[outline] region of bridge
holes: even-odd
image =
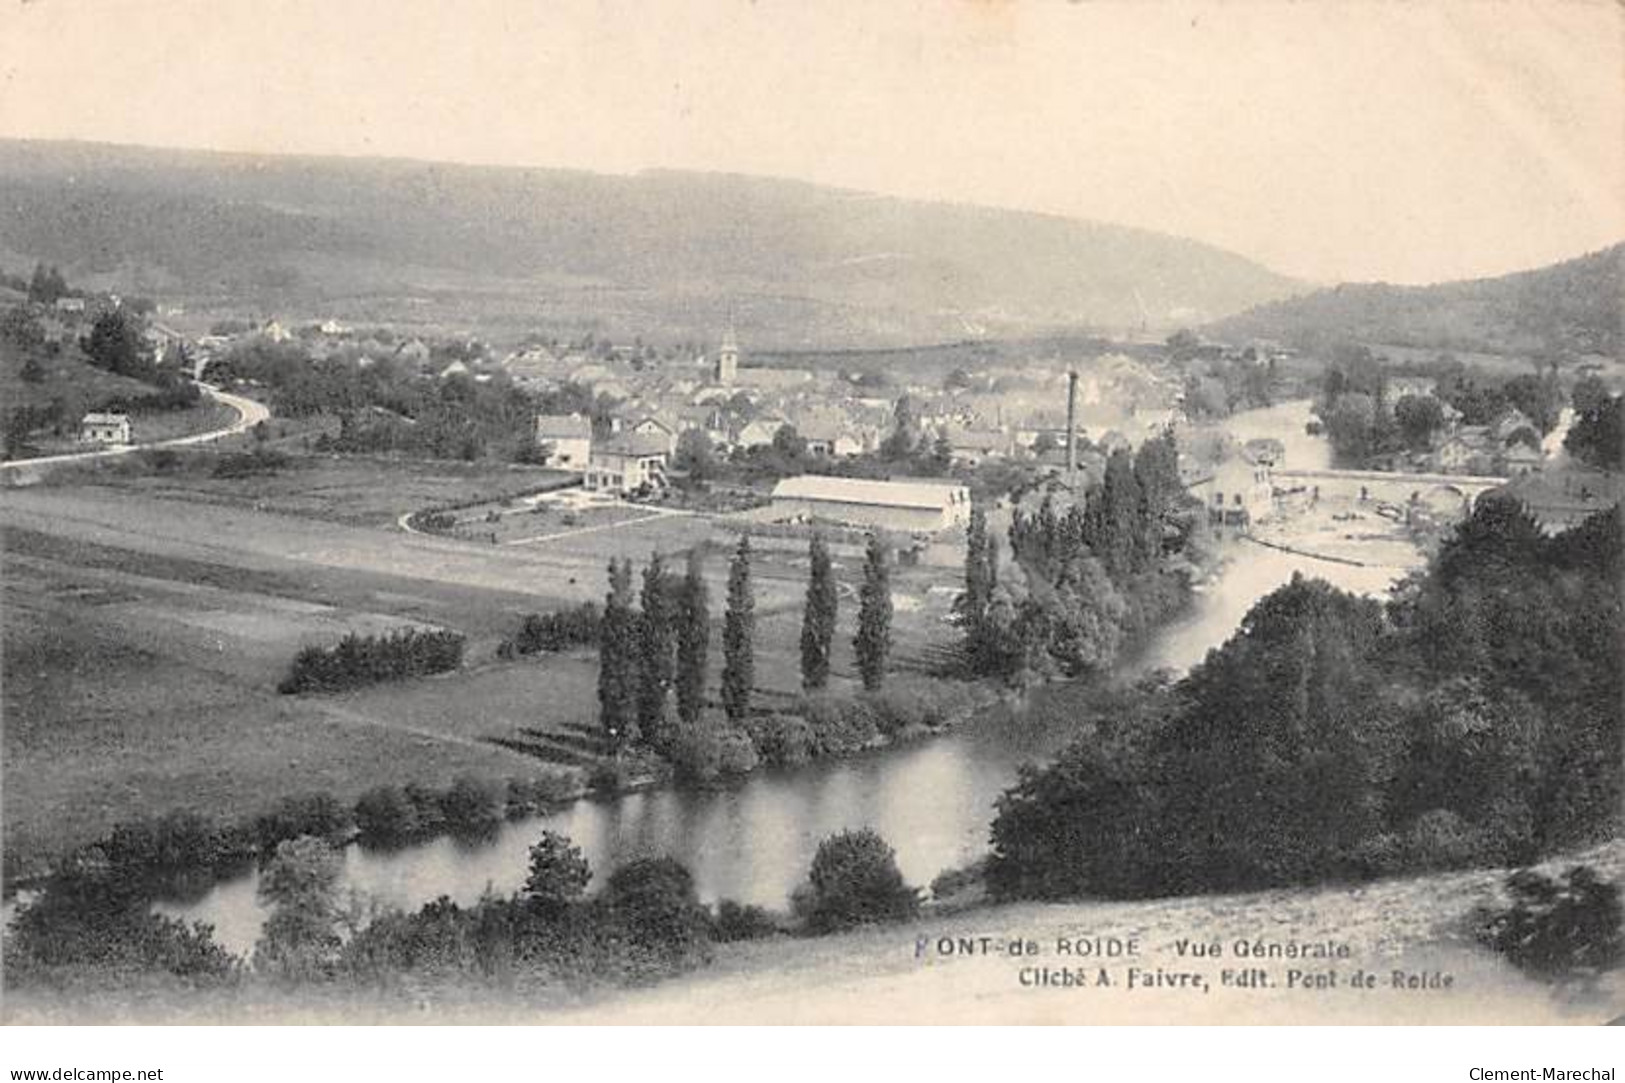
[[[1406,504],[1414,498],[1436,508],[1463,511],[1469,508],[1482,493],[1506,484],[1509,479],[1505,477],[1435,473],[1400,473],[1380,471],[1331,469],[1278,469],[1272,472],[1272,482],[1277,488],[1296,489],[1318,489],[1323,497],[1364,498],[1398,504]]]

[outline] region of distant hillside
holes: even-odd
[[[1263,305],[1213,324],[1208,333],[1219,339],[1263,338],[1304,346],[1344,340],[1414,347],[1510,353],[1535,353],[1554,348],[1580,354],[1597,353],[1619,357],[1625,342],[1621,319],[1625,319],[1625,243],[1544,268],[1494,278],[1406,288],[1382,284],[1349,284]]]
[[[245,303],[280,312],[320,310],[356,319],[401,318],[492,321],[515,327],[595,324],[615,333],[713,337],[731,310],[749,341],[782,347],[929,341],[1059,327],[1154,328],[1207,321],[1287,294],[1295,284],[1237,255],[1203,244],[1138,230],[987,208],[915,202],[793,182],[722,175],[658,172],[628,177],[383,160],[258,157],[61,143],[0,141],[0,263],[58,262],[72,281],[218,304]]]

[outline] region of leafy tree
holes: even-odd
[[[138,378],[151,377],[151,365],[137,322],[123,308],[108,308],[97,317],[84,344],[84,351],[95,365],[117,374]]]
[[[911,918],[918,912],[918,892],[906,883],[897,865],[894,850],[874,831],[866,828],[834,835],[821,841],[809,871],[808,890],[797,900],[812,931],[828,932],[860,925],[901,921]]]
[[[1444,425],[1443,405],[1432,395],[1404,395],[1394,405],[1394,417],[1401,437],[1407,447],[1413,450],[1424,450],[1430,446],[1433,437]]]
[[[59,268],[53,265],[47,268],[43,263],[37,263],[28,286],[29,300],[36,303],[50,305],[68,294],[69,287]]]
[[[721,694],[725,714],[731,721],[739,722],[748,716],[755,682],[754,659],[754,604],[751,582],[751,552],[748,535],[742,535],[730,566],[723,636],[724,664],[721,679]]]
[[[988,535],[985,512],[979,507],[973,507],[967,533],[964,579],[966,588],[958,600],[958,615],[963,628],[966,654],[976,672],[988,672],[989,657],[991,652],[989,613],[996,584],[996,557],[993,550],[993,541]]]
[[[802,685],[805,690],[823,689],[828,683],[833,639],[838,617],[838,596],[828,547],[821,535],[814,534],[809,544],[809,577],[805,601],[800,643]]]
[[[637,708],[638,725],[644,738],[659,745],[665,742],[660,732],[666,727],[666,716],[675,675],[677,605],[673,587],[660,554],[655,552],[644,569],[641,596],[640,651],[639,668],[640,681]]]
[[[718,470],[714,449],[709,436],[702,430],[696,428],[686,430],[679,435],[673,458],[673,469],[685,472],[692,481],[701,483],[714,479]]]
[[[1625,455],[1625,431],[1621,424],[1621,395],[1611,395],[1595,403],[1576,418],[1565,439],[1565,447],[1575,458],[1600,469],[1619,470]]]
[[[1034,456],[1042,456],[1059,450],[1060,444],[1052,432],[1045,431],[1039,433],[1033,442],[1030,450]]]
[[[612,934],[629,946],[652,957],[666,969],[702,958],[710,945],[709,914],[699,902],[691,874],[683,865],[669,857],[638,859],[617,869],[607,880],[600,903]]]
[[[600,669],[598,691],[600,706],[600,723],[612,747],[618,751],[635,739],[638,690],[639,619],[632,605],[632,566],[630,561],[612,558],[609,566],[610,588],[605,601],[600,646]]]
[[[1589,374],[1576,381],[1572,389],[1570,403],[1576,415],[1581,415],[1603,404],[1610,394],[1607,384],[1596,374]]]
[[[687,567],[679,595],[676,684],[676,695],[679,718],[684,725],[691,726],[697,721],[704,706],[711,629],[709,613],[708,588],[703,576],[702,556],[697,548],[688,554]]]
[[[857,632],[853,643],[864,688],[870,691],[878,690],[884,683],[891,646],[891,627],[893,611],[889,578],[889,556],[886,547],[877,534],[870,534],[866,550],[863,582],[861,587]]]
[[[1542,435],[1555,428],[1562,405],[1561,389],[1551,374],[1541,375],[1526,373],[1513,378],[1502,385],[1501,393],[1508,403],[1523,413],[1537,428]]]
[[[280,843],[260,879],[257,893],[262,904],[271,909],[254,952],[255,968],[287,980],[310,981],[329,976],[341,948],[337,886],[341,865],[337,851],[323,840],[308,835]]]
[[[521,893],[526,903],[534,910],[551,914],[559,913],[581,900],[591,879],[590,864],[568,837],[548,830],[529,848],[529,872]]]

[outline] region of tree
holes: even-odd
[[[801,635],[801,671],[803,688],[810,691],[824,688],[828,683],[833,639],[838,617],[838,598],[829,551],[822,536],[815,534],[809,544],[809,560],[810,568]]]
[[[991,651],[989,616],[996,580],[996,557],[993,550],[993,541],[988,535],[985,512],[979,507],[973,507],[967,534],[964,578],[966,587],[959,600],[958,613],[964,633],[965,650],[974,672],[988,673]]]
[[[635,734],[638,693],[637,671],[638,651],[638,616],[632,606],[632,563],[612,558],[609,565],[610,589],[606,597],[600,644],[600,669],[598,691],[600,706],[600,723],[612,747],[618,752],[632,740]]]
[[[42,263],[37,263],[28,286],[29,301],[49,306],[68,293],[68,286],[60,270],[54,265],[48,268]]]
[[[522,890],[523,897],[532,909],[551,914],[559,913],[583,897],[591,879],[591,870],[587,860],[567,836],[551,831],[545,831],[529,851],[529,873]]]
[[[730,566],[723,637],[724,661],[721,692],[724,711],[730,720],[739,722],[748,716],[754,684],[754,605],[751,582],[751,552],[748,535],[742,535]]]
[[[84,344],[84,351],[95,365],[117,374],[141,378],[150,376],[151,361],[147,358],[140,331],[135,321],[122,308],[108,308],[97,317]]]
[[[256,968],[286,979],[304,981],[325,977],[336,960],[341,944],[336,886],[342,866],[336,849],[323,840],[309,835],[280,842],[258,885],[259,901],[271,909],[253,954]]]
[[[704,708],[710,635],[708,588],[703,576],[703,565],[700,550],[690,550],[681,591],[678,617],[676,691],[679,718],[685,726],[694,726]]]
[[[1604,469],[1620,469],[1625,451],[1625,436],[1621,423],[1621,396],[1614,395],[1605,397],[1577,416],[1565,440],[1565,448],[1574,457],[1590,465]]]
[[[1039,433],[1035,438],[1030,449],[1034,456],[1043,456],[1059,449],[1059,442],[1052,432],[1045,431]]]
[[[906,920],[918,913],[918,892],[906,883],[897,864],[894,850],[874,831],[868,828],[840,833],[822,840],[810,868],[807,890],[800,894],[798,905],[804,912],[810,928],[820,933],[861,925]]]
[[[900,461],[911,457],[916,449],[919,437],[919,421],[917,404],[910,395],[904,394],[897,399],[894,408],[894,423],[892,431],[881,444],[879,451],[881,457],[888,461]]]
[[[659,745],[665,743],[666,715],[675,674],[676,625],[677,613],[671,582],[660,554],[655,552],[644,570],[641,597],[639,684],[637,714],[640,731],[644,738]]]
[[[673,469],[685,472],[693,483],[701,483],[710,480],[716,476],[716,459],[710,438],[702,429],[686,429],[679,435],[673,458]]]
[[[1394,405],[1394,416],[1400,435],[1407,447],[1413,450],[1424,450],[1430,446],[1434,434],[1444,426],[1443,405],[1432,395],[1404,395]]]
[[[865,556],[864,579],[860,592],[859,622],[854,644],[864,688],[873,692],[883,686],[891,647],[891,626],[893,610],[889,582],[888,551],[878,535],[870,534]]]

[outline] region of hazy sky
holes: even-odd
[[[707,0],[577,3],[249,0],[8,0],[0,11],[0,134],[253,151],[372,154],[625,172],[650,167],[710,169],[801,178],[905,195],[1033,209],[1151,228],[1208,240],[1308,279],[1440,280],[1536,266],[1625,238],[1625,13],[1612,2],[1387,2],[1083,3],[741,2]]]

